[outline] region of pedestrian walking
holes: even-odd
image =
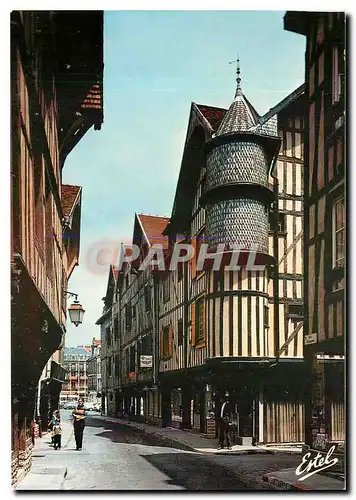
[[[85,425],[85,419],[86,415],[85,414],[84,403],[82,399],[78,400],[77,408],[72,412],[74,431],[75,438],[76,444],[76,450],[81,451],[82,449],[83,433]]]
[[[219,440],[219,444],[218,449],[223,449],[225,444],[226,439],[227,448],[231,451],[230,428],[231,417],[232,415],[231,406],[227,396],[225,398],[221,398],[221,406],[220,413],[218,419]]]
[[[51,431],[51,445],[55,446],[54,445],[54,425],[56,424],[57,420],[60,420],[59,411],[60,410],[55,410],[50,418],[48,425],[48,429]]]

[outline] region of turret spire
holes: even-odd
[[[241,84],[240,69],[240,65],[239,56],[237,56],[237,60],[229,62],[229,64],[237,63],[236,75],[237,75],[236,79],[237,85],[236,90],[235,97],[240,94],[241,94]]]

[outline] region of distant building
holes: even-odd
[[[87,362],[88,391],[88,400],[91,402],[101,402],[101,392],[102,388],[101,375],[101,363],[100,358],[101,344],[101,340],[93,338],[91,349],[91,355]]]
[[[81,397],[86,402],[88,398],[88,387],[87,364],[91,354],[91,346],[79,346],[77,347],[65,347],[64,352],[64,360],[63,365],[66,371],[65,380],[61,394],[61,400],[76,400]]]
[[[101,365],[101,382],[102,386],[101,397],[102,414],[116,415],[119,411],[119,334],[119,325],[117,317],[113,323],[112,313],[113,297],[114,290],[117,286],[118,272],[114,266],[110,266],[106,294],[104,298],[104,305],[101,317],[97,320],[96,324],[100,325],[101,339],[100,359]]]

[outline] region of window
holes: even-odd
[[[150,289],[148,285],[149,284],[146,284],[144,289],[144,293],[145,305],[146,312],[151,311],[151,304]]]
[[[183,278],[183,262],[178,262],[177,270],[178,272],[178,281],[181,281]]]
[[[115,317],[114,320],[114,339],[117,340],[118,340],[119,330],[119,326],[118,317]]]
[[[130,347],[129,356],[129,372],[136,372],[136,350],[135,346],[131,346],[133,347]]]
[[[35,232],[38,239],[41,245],[43,244],[43,204],[42,181],[42,159],[36,161],[34,168],[34,193],[35,211],[34,215],[35,221]]]
[[[166,302],[169,300],[170,296],[170,279],[169,281],[170,276],[169,272],[164,276],[163,281],[163,301]]]
[[[264,326],[265,328],[269,328],[269,308],[266,304],[264,307]]]
[[[216,271],[212,271],[213,273],[213,291],[219,291],[224,289],[224,272],[218,271],[214,270]]]
[[[144,336],[141,340],[141,354],[144,355],[151,355],[152,353],[152,333],[151,331],[148,335]]]
[[[119,356],[117,353],[115,356],[115,377],[117,378],[119,375]]]
[[[202,297],[195,302],[195,307],[192,308],[192,345],[199,345],[205,341],[205,299],[206,298]]]
[[[168,327],[163,328],[161,340],[161,357],[164,358],[169,358],[171,354],[171,343],[172,345],[171,338],[171,330],[170,326],[166,326]]]
[[[183,320],[181,319],[179,320],[178,321],[178,344],[179,346],[183,345]]]
[[[112,376],[112,359],[113,358],[109,357],[107,363],[107,372],[108,376]]]
[[[278,216],[278,232],[281,233],[285,232],[286,230],[286,215],[284,214],[279,213]]]
[[[333,46],[332,63],[332,104],[336,103],[340,99],[342,91],[343,62],[343,52],[339,46]]]
[[[332,243],[333,261],[333,267],[344,267],[345,251],[345,214],[344,199],[339,199],[334,203],[333,208],[333,239]]]
[[[288,307],[288,317],[293,320],[298,321],[302,320],[303,318],[303,305],[299,304],[290,304]]]
[[[126,331],[131,329],[132,325],[132,309],[130,305],[126,305],[125,308],[125,317]]]
[[[278,233],[285,233],[286,231],[286,215],[281,213],[279,213],[278,216],[278,220],[277,225],[278,229]],[[272,212],[270,212],[269,217],[270,231],[274,231],[274,226],[275,214]]]
[[[110,327],[107,327],[106,330],[106,342],[108,347],[111,347],[112,343]]]
[[[129,286],[129,274],[127,274],[125,278],[125,285],[127,289]]]

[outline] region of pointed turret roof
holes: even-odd
[[[225,115],[216,133],[216,136],[238,132],[245,132],[256,126],[259,122],[260,117],[255,109],[242,92],[241,85],[239,59],[237,59],[237,72],[236,70],[237,78],[237,85],[235,97],[229,109]]]

